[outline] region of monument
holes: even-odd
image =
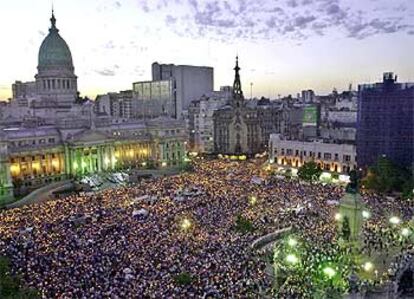
[[[341,198],[339,206],[339,231],[341,235],[343,240],[349,242],[357,242],[362,228],[363,220],[363,215],[364,205],[361,199],[361,195],[359,194],[358,181],[359,177],[357,172],[354,170],[350,172],[350,181],[346,188],[346,194]]]

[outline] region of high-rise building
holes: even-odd
[[[379,157],[383,156],[391,160],[401,166],[409,167],[413,165],[414,159],[414,111],[413,107],[414,103],[414,83],[397,83],[397,76],[392,73],[384,73],[383,78],[383,82],[380,83],[359,85],[358,111],[357,118],[357,161],[359,167],[366,167],[375,163]]]
[[[176,100],[176,113],[177,117],[180,117],[184,111],[187,111],[191,101],[199,99],[202,96],[213,92],[214,88],[214,70],[212,67],[183,65],[165,64],[160,64],[156,62],[152,64],[152,81],[168,80],[172,80],[175,92]]]

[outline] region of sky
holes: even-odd
[[[233,83],[235,56],[239,55],[242,85],[245,94],[275,98],[279,95],[295,95],[303,89],[313,89],[319,94],[329,93],[334,87],[340,90],[348,89],[349,84],[380,82],[383,72],[392,71],[399,75],[399,82],[414,82],[414,0],[97,0],[53,0],[58,30],[71,49],[80,93],[92,98],[103,93],[131,89],[133,82],[151,80],[151,66],[152,62],[210,66],[214,68],[215,89]],[[50,27],[52,0],[1,0],[0,5],[0,100],[11,97],[11,85],[15,80],[33,81],[36,73],[38,50]]]

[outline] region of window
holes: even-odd
[[[55,139],[53,138],[49,138],[48,141],[50,143],[55,143]]]
[[[344,155],[343,157],[343,161],[346,162],[350,162],[351,160],[351,156],[349,155]]]
[[[324,157],[325,160],[330,160],[331,158],[331,153],[324,153],[323,157]]]
[[[303,156],[306,157],[307,153],[307,151],[303,151]]]
[[[295,155],[296,157],[299,156],[299,150],[296,150]]]
[[[321,152],[318,152],[318,156],[317,156],[319,160],[321,157]]]
[[[338,153],[335,153],[335,161],[338,161],[339,160],[339,156]]]

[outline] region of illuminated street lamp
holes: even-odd
[[[400,223],[400,219],[396,216],[392,216],[389,220],[390,223],[394,225],[396,225]]]
[[[288,254],[286,257],[286,262],[293,265],[297,264],[299,260],[297,256],[293,254]]]
[[[363,212],[362,210],[362,217],[366,219],[369,219],[371,215],[369,211],[364,210]]]
[[[374,266],[371,262],[365,262],[362,267],[363,267],[363,269],[367,272],[371,272],[373,270]]]
[[[409,236],[411,232],[410,233],[410,229],[406,228],[403,228],[401,231],[402,236],[407,237]]]
[[[336,275],[336,271],[331,267],[328,266],[323,269],[323,273],[329,278],[331,279],[332,278]]]
[[[288,241],[288,245],[291,247],[297,247],[295,246],[299,243],[298,242],[297,240],[293,238],[289,238]]]
[[[336,213],[335,216],[335,220],[338,221],[342,219],[342,215],[340,213]]]

